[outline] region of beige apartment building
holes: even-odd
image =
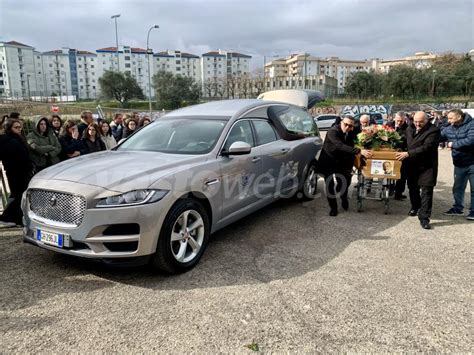
[[[337,88],[338,93],[343,92],[347,80],[352,73],[359,71],[369,71],[372,66],[371,61],[363,60],[349,60],[341,59],[337,57],[324,58],[315,57],[308,54],[294,54],[286,58],[282,58],[265,63],[265,73],[266,81],[271,79],[281,77],[300,78],[307,78],[311,76],[317,76],[321,75],[331,77],[337,80]]]

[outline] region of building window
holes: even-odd
[[[125,60],[131,60],[131,57],[129,56],[125,56]]]
[[[82,65],[78,65],[78,68],[82,68]]]
[[[50,62],[49,67],[53,67],[53,66]]]
[[[94,68],[94,65],[89,66],[92,68]]]
[[[79,87],[82,89],[84,89],[84,87],[82,86]]]
[[[94,76],[95,76],[95,72],[91,72],[91,75]]]

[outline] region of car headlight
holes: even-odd
[[[170,191],[164,190],[134,190],[123,194],[112,196],[102,199],[97,203],[96,207],[100,208],[111,207],[117,207],[130,206],[151,203],[161,200]]]

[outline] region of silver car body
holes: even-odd
[[[230,131],[237,122],[244,120],[268,121],[268,107],[289,107],[286,103],[257,100],[229,100],[203,104],[176,110],[159,119],[195,118],[204,117],[223,121],[225,126],[210,153],[198,155],[171,154],[159,152],[131,151],[107,151],[83,156],[65,161],[38,173],[32,180],[21,204],[24,212],[24,240],[45,249],[82,257],[108,260],[148,256],[156,252],[159,235],[166,216],[174,204],[184,196],[192,196],[202,201],[209,214],[212,233],[267,205],[288,191],[300,188],[309,165],[313,163],[322,143],[319,134],[292,141],[281,139],[252,148],[250,154],[234,156],[222,156],[222,149]],[[153,189],[170,191],[158,202],[111,208],[97,208],[97,202],[105,198],[140,189]],[[38,233],[60,235],[62,239],[62,247],[53,246],[37,237]],[[256,183],[268,190],[263,194],[255,194],[252,189]],[[116,245],[132,245],[132,249],[112,247]],[[277,191],[271,184],[281,183]],[[137,138],[142,132],[136,132]]]
[[[326,130],[330,129],[335,122],[337,117],[339,117],[338,115],[332,114],[323,114],[315,117],[315,122],[320,130]]]

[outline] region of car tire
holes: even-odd
[[[160,233],[156,251],[151,260],[151,264],[152,268],[172,274],[176,274],[185,272],[191,269],[198,263],[204,252],[209,240],[210,228],[209,216],[206,210],[198,200],[190,198],[184,198],[175,203],[168,213],[163,223]],[[199,226],[192,230],[193,224]],[[184,229],[184,223],[187,223]]]
[[[314,200],[317,194],[318,175],[316,171],[316,165],[313,163],[311,163],[308,168],[303,184],[302,188],[298,191],[297,196],[300,199],[304,201],[309,201]]]

